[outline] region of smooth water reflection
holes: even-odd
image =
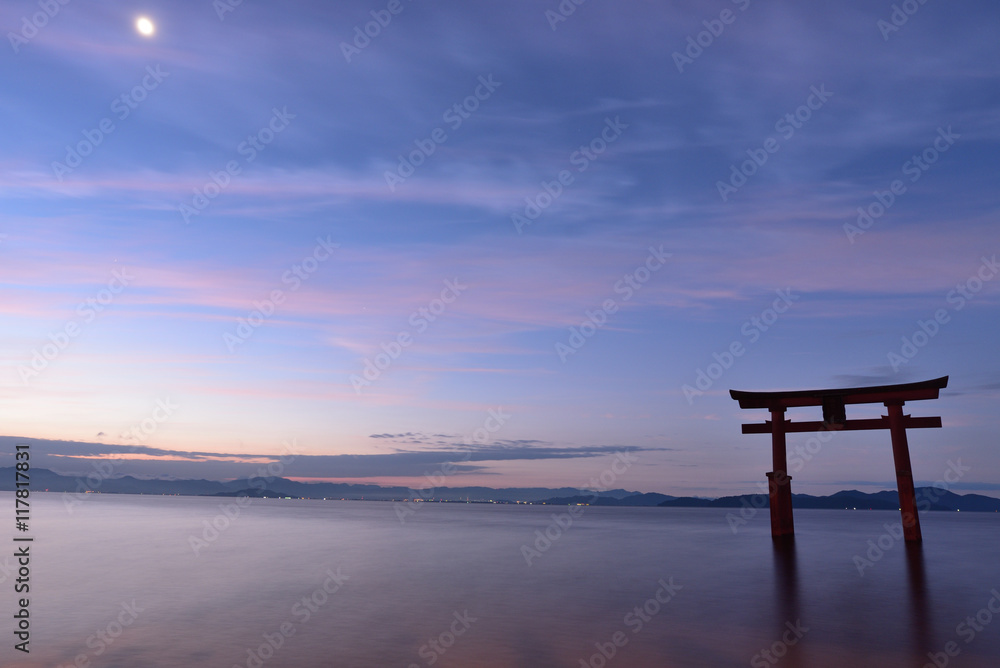
[[[0,647],[0,665],[56,667],[82,655],[95,667],[178,666],[257,666],[252,654],[264,646],[267,667],[410,666],[657,666],[921,666],[953,640],[960,651],[952,666],[1000,666],[1000,620],[983,626],[969,642],[955,628],[985,608],[1000,580],[1000,515],[924,513],[922,547],[893,541],[860,571],[856,561],[899,515],[880,511],[797,511],[795,541],[774,543],[765,512],[733,534],[722,510],[588,508],[565,530],[552,518],[566,512],[561,507],[428,504],[401,524],[390,503],[256,500],[195,555],[191,542],[227,501],[205,498],[96,495],[68,514],[57,495],[33,494],[36,536],[32,566],[32,661],[17,663],[9,642]],[[97,655],[99,635],[133,599],[143,612]],[[538,551],[528,566],[524,546]],[[665,595],[664,584],[677,586],[673,596]],[[347,576],[338,589],[331,576]],[[12,609],[4,596],[2,614]]]

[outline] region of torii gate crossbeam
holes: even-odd
[[[852,388],[767,392],[729,391],[742,409],[767,409],[772,417],[763,423],[742,424],[742,434],[770,433],[772,437],[772,470],[766,474],[768,479],[772,537],[777,538],[794,534],[790,481],[787,470],[785,434],[798,432],[885,429],[890,431],[904,535],[906,541],[921,541],[921,534],[906,432],[906,428],[941,428],[941,417],[913,417],[903,414],[902,407],[906,401],[937,399],[941,389],[947,386],[948,376],[914,383]],[[881,403],[886,406],[888,414],[880,418],[847,420],[845,405],[867,403]],[[823,421],[793,422],[783,419],[787,407],[823,406]]]

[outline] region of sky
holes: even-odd
[[[891,384],[950,376],[939,400],[907,403],[906,413],[942,417],[944,428],[908,432],[917,485],[947,479],[950,490],[1000,495],[997,327],[1000,321],[998,169],[1000,165],[1000,5],[985,0],[950,3],[712,1],[433,3],[417,0],[265,3],[196,1],[4,3],[0,109],[0,465],[11,465],[15,443],[32,442],[33,465],[80,476],[111,460],[115,475],[223,479],[246,475],[284,455],[286,478],[426,486],[446,466],[447,485],[584,487],[628,452],[630,464],[613,485],[637,491],[711,496],[756,491],[770,465],[769,437],[740,434],[740,424],[766,420],[764,411],[741,411],[727,392]],[[824,444],[791,434],[793,491],[812,494],[895,487],[888,432],[841,432]],[[881,405],[848,408],[848,418],[878,416]],[[789,418],[819,420],[818,409],[801,409]],[[136,30],[140,16],[153,22],[152,35]]]

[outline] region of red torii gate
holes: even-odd
[[[768,409],[772,418],[762,423],[742,424],[742,434],[770,433],[772,437],[772,471],[768,472],[771,530],[773,538],[794,534],[790,481],[787,471],[785,434],[798,432],[885,429],[890,430],[904,536],[906,541],[921,541],[921,535],[906,432],[906,428],[941,428],[941,417],[913,417],[903,414],[902,407],[906,401],[938,399],[940,389],[947,386],[948,376],[914,383],[852,388],[766,392],[757,392],[730,390],[731,397],[744,409]],[[873,419],[846,419],[846,404],[882,403],[887,407],[888,415]],[[784,412],[788,407],[823,406],[823,421],[792,422],[784,419]]]

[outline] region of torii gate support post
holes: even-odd
[[[916,503],[914,485],[902,406],[904,402],[900,401],[884,402],[888,410],[888,417],[900,506],[901,517],[905,541],[920,542],[922,537]]]
[[[770,412],[771,416],[772,451],[772,470],[766,474],[768,479],[770,514],[772,537],[777,538],[794,534],[794,525],[790,484],[791,478],[787,472],[787,463],[784,412],[785,408],[772,408]]]

